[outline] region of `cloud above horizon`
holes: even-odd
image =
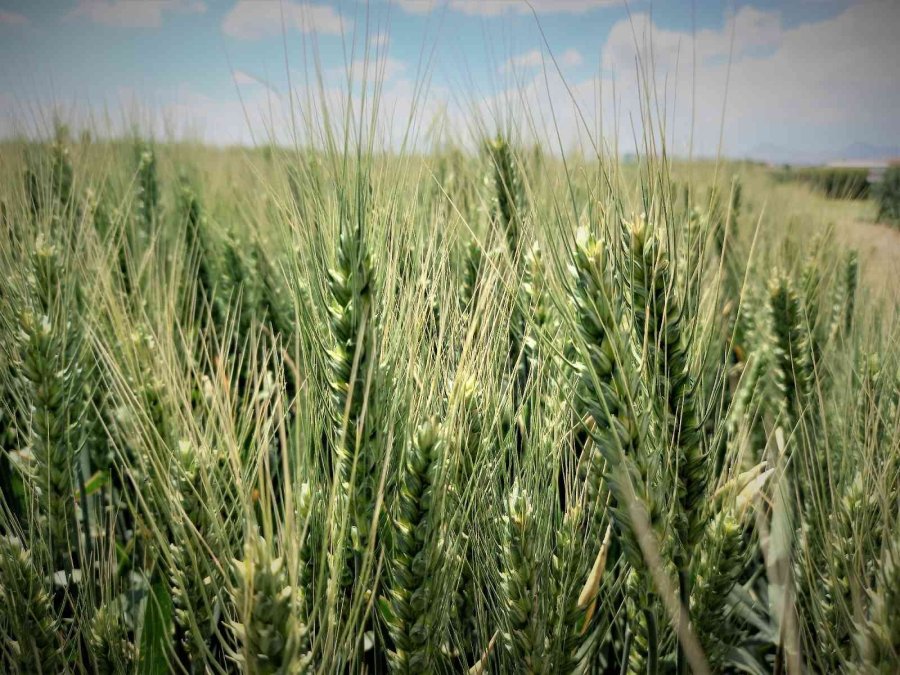
[[[698,31],[692,43],[692,34],[663,30],[645,12],[615,25],[610,33],[602,51],[603,77],[608,87],[615,78],[624,109],[639,111],[639,93],[633,73],[636,58],[648,66],[655,75],[655,94],[670,106],[666,113],[673,132],[683,140],[701,131],[706,153],[716,149],[718,130],[725,124],[726,142],[750,151],[750,140],[786,143],[802,138],[813,128],[834,130],[834,135],[860,127],[886,140],[900,138],[900,118],[886,112],[900,109],[900,88],[895,75],[900,63],[900,46],[895,27],[900,25],[900,3],[873,2],[853,5],[833,18],[785,29],[778,12],[766,12],[746,6],[726,21],[723,29]],[[691,69],[692,49],[696,54],[696,76]],[[683,98],[676,108],[675,95]],[[740,130],[740,137],[727,133]]]
[[[581,65],[584,60],[582,54],[576,49],[570,48],[552,57],[544,54],[541,50],[535,49],[510,58],[497,69],[500,74],[513,71],[517,69],[528,69],[540,67],[546,65],[552,67],[555,59],[556,63],[563,67],[569,67]]]
[[[440,10],[447,9],[471,16],[494,17],[511,14],[529,15],[533,13],[540,14],[582,14],[600,8],[624,5],[622,0],[392,0],[395,4],[409,13],[425,14]]]
[[[390,37],[389,32],[383,31],[374,34],[370,36],[369,41],[369,45],[375,48],[388,46],[390,43]]]
[[[200,0],[155,0],[139,2],[127,0],[78,0],[78,4],[66,15],[68,19],[82,18],[104,26],[131,28],[159,28],[163,22],[163,15],[168,12],[175,13],[201,14],[207,11],[207,4]]]
[[[243,40],[256,40],[266,37],[281,35],[282,29],[295,30],[301,33],[314,33],[340,35],[352,29],[352,22],[346,19],[331,6],[315,3],[272,0],[239,0],[226,15],[222,23],[222,31],[227,36]]]
[[[808,3],[809,10],[779,0],[727,10],[699,8],[694,30],[673,4],[656,2],[652,14],[638,1],[626,12],[621,1],[533,0],[540,24],[516,1],[343,0],[339,5],[320,0],[231,0],[224,4],[187,0],[74,0],[65,10],[31,9],[19,14],[9,0],[0,0],[0,57],[10,66],[0,73],[0,135],[11,133],[33,99],[64,108],[84,107],[86,118],[100,119],[103,106],[121,101],[120,90],[130,88],[129,104],[144,96],[148,109],[205,121],[210,142],[255,142],[251,122],[290,128],[291,99],[311,106],[324,99],[337,110],[349,109],[358,89],[378,94],[379,127],[403,138],[410,123],[427,127],[433,123],[458,140],[510,123],[523,135],[564,149],[589,147],[600,138],[628,153],[640,144],[649,92],[652,116],[671,153],[712,155],[722,148],[726,154],[743,156],[762,146],[780,146],[821,154],[856,143],[890,147],[900,140],[900,88],[895,73],[900,63],[900,42],[894,37],[900,21],[900,3],[884,0],[831,0],[835,4]],[[110,40],[110,31],[119,29],[123,40]]]
[[[392,80],[407,69],[406,63],[400,60],[379,53],[377,59],[374,55],[370,58],[362,58],[354,60],[349,66],[339,66],[328,71],[335,76],[343,78],[349,76],[350,80],[357,83],[378,81],[385,82]]]

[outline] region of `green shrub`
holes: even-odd
[[[871,187],[868,181],[868,168],[813,167],[794,169],[787,167],[777,176],[782,180],[792,180],[806,183],[829,198],[834,199],[864,199],[869,196]]]
[[[894,165],[887,169],[881,182],[876,185],[874,189],[879,208],[877,220],[900,224],[900,165]]]

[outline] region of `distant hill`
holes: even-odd
[[[847,146],[839,156],[834,158],[837,160],[876,160],[900,156],[900,146],[875,146],[870,144],[857,142]]]
[[[839,149],[820,151],[801,151],[771,144],[760,144],[746,154],[746,158],[776,164],[809,165],[824,164],[837,161],[855,161],[876,160],[900,156],[900,146],[883,146],[860,142],[855,142]]]

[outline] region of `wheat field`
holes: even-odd
[[[505,135],[486,134],[475,147],[447,145],[422,154],[384,153],[348,142],[319,149],[226,150],[136,138],[113,142],[71,137],[61,128],[45,142],[4,142],[0,167],[0,671],[14,673],[382,673],[894,673],[900,670],[900,370],[896,261],[846,244],[874,217],[871,202],[827,200],[803,185],[776,183],[765,166],[674,161],[651,149],[629,163],[610,155],[565,157]]]

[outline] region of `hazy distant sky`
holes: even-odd
[[[602,134],[625,152],[632,150],[634,129],[641,129],[637,67],[652,84],[656,119],[665,119],[668,144],[677,153],[716,154],[721,139],[726,155],[788,152],[811,157],[838,155],[852,143],[886,147],[900,145],[900,0],[853,2],[845,0],[658,1],[580,0],[487,0],[340,0],[0,0],[0,136],[45,126],[56,108],[77,128],[88,117],[96,132],[115,134],[134,122],[168,137],[196,136],[220,144],[290,139],[290,116],[307,116],[321,93],[336,107],[344,105],[349,90],[358,104],[363,73],[380,80],[378,130],[399,145],[415,105],[413,137],[419,143],[440,129],[458,136],[473,135],[473,119],[489,130],[499,122],[567,149]]]

